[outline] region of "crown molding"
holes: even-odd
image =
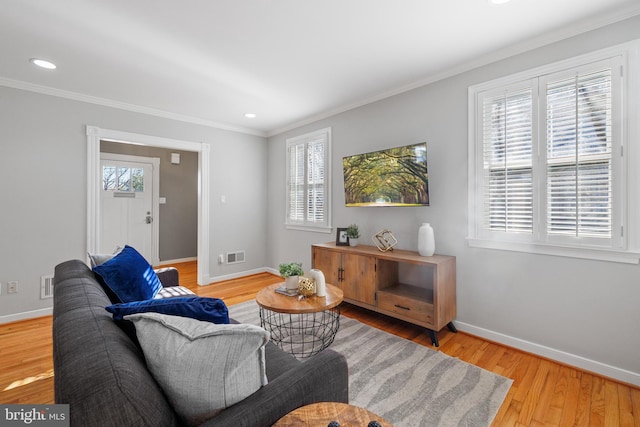
[[[289,124],[280,128],[266,132],[268,138],[336,115],[354,109],[419,88],[456,75],[530,51],[612,24],[640,15],[640,5],[633,6],[600,16],[596,20],[581,21],[573,25],[549,32],[521,43],[517,43],[489,54],[485,55],[478,59],[468,61],[438,73],[434,73],[421,79],[399,87],[323,112]]]
[[[94,96],[58,89],[17,80],[0,77],[0,86],[8,87],[37,93],[82,102],[153,116],[187,123],[200,125],[221,130],[236,132],[261,137],[267,137],[266,133],[258,130],[231,125],[209,120],[165,111]]]
[[[351,110],[395,96],[483,66],[593,30],[631,18],[640,14],[640,5],[633,5],[627,8],[618,10],[609,14],[599,15],[596,19],[584,20],[567,27],[548,32],[542,35],[483,56],[478,59],[466,62],[439,72],[433,73],[419,80],[345,104],[271,130],[263,131],[170,112],[89,95],[73,92],[6,78],[0,77],[0,86],[4,86],[77,101],[184,122],[222,130],[262,137],[271,137],[336,115]]]

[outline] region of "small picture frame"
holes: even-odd
[[[347,234],[347,228],[337,228],[336,239],[336,245],[339,246],[348,246],[349,244],[349,240]]]

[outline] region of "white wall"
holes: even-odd
[[[333,227],[345,227],[353,222],[360,224],[362,235],[361,242],[382,228],[389,228],[398,239],[400,248],[417,250],[417,229],[421,222],[430,222],[435,230],[436,252],[457,256],[457,324],[461,329],[616,378],[640,385],[640,340],[635,329],[640,323],[640,266],[569,258],[470,248],[465,240],[467,227],[467,89],[471,85],[631,40],[640,38],[640,16],[632,19],[479,68],[388,99],[334,116],[269,139],[269,193],[275,196],[269,199],[269,262],[272,267],[283,261],[302,261],[306,270],[311,267],[310,244],[336,239],[333,235],[288,230],[284,229],[285,205],[284,147],[286,138],[330,126],[333,137]],[[341,164],[342,156],[424,141],[428,141],[428,163],[431,207],[419,208],[345,208]],[[635,148],[640,150],[640,143],[635,141]],[[637,102],[639,94],[633,94]]]
[[[209,272],[213,279],[264,268],[266,264],[265,216],[267,167],[265,138],[226,131],[15,89],[0,86],[0,282],[2,286],[0,297],[0,323],[49,313],[52,300],[40,300],[40,276],[54,273],[55,264],[70,259],[86,259],[87,159],[86,124],[102,128],[196,142],[208,142],[211,147],[211,219]],[[246,263],[231,265],[217,265],[217,253],[246,249]],[[7,281],[19,281],[19,293],[7,295]],[[227,204],[220,203],[221,194],[227,194]]]

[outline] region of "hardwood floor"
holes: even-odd
[[[640,426],[640,389],[469,335],[462,332],[452,333],[445,328],[439,334],[440,348],[432,348],[428,333],[422,328],[348,304],[343,304],[342,314],[507,377],[512,378],[514,382],[492,425],[501,426]],[[53,366],[52,361],[51,316],[0,325],[0,403],[53,403]],[[262,287],[282,281],[280,277],[265,273],[204,286],[196,286],[196,263],[175,264],[180,272],[180,283],[202,296],[217,297],[232,305],[252,299]]]

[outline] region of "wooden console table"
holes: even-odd
[[[328,281],[341,288],[344,293],[344,301],[427,328],[434,346],[439,347],[437,332],[446,326],[452,331],[457,332],[452,320],[456,317],[456,257],[443,255],[421,256],[416,252],[396,249],[383,253],[377,247],[360,245],[356,247],[338,246],[333,243],[312,244],[312,260],[313,268],[321,270]]]

